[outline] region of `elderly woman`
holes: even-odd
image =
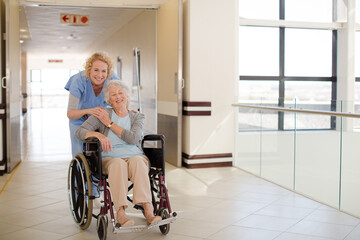
[[[144,213],[147,220],[147,224],[155,223],[161,220],[161,217],[153,215],[151,192],[148,174],[149,168],[149,161],[139,146],[142,135],[142,130],[144,122],[144,115],[140,113],[135,113],[128,110],[129,104],[129,90],[120,80],[111,80],[103,88],[104,98],[112,108],[98,108],[93,110],[93,115],[80,126],[76,132],[76,137],[83,141],[87,138],[96,137],[100,142],[103,150],[102,157],[102,165],[103,173],[108,175],[108,179],[117,213],[117,220],[121,226],[130,226],[134,225],[134,220],[128,219],[124,211],[128,207],[127,202],[128,178],[134,183],[133,194],[133,202],[138,205],[142,205],[144,209]]]

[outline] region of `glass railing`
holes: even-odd
[[[282,101],[284,106],[280,106],[274,102],[264,101],[256,103],[248,103],[244,102],[232,105],[236,107],[237,121],[236,147],[234,165],[249,172],[318,201],[356,216],[360,217],[360,112],[360,102],[339,101],[322,103],[318,102],[302,102],[293,100],[291,101]]]

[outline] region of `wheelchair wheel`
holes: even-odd
[[[158,211],[158,216],[161,216],[163,220],[169,218],[170,216],[170,215],[167,210],[168,209],[162,208]],[[160,230],[163,235],[169,234],[168,233],[170,229],[170,223],[169,223],[161,226],[159,226],[159,228]]]
[[[79,153],[75,157],[70,163],[68,173],[68,190],[70,206],[73,217],[75,222],[84,230],[88,228],[91,222],[92,216],[93,204],[93,200],[88,197],[92,195],[92,185],[90,179],[90,169],[86,159],[84,155]]]
[[[100,215],[97,220],[97,230],[98,236],[100,240],[106,240],[107,234],[107,229],[108,223],[107,216],[105,215]]]

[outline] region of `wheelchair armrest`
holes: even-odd
[[[99,138],[91,137],[86,139],[83,142],[83,151],[86,152],[87,150],[91,150],[93,151],[97,149],[101,152],[101,144],[99,140],[97,139]]]
[[[155,141],[160,140],[164,141],[165,137],[166,136],[162,135],[151,134],[149,135],[144,136],[143,141]]]
[[[90,138],[88,138],[84,140],[84,143],[95,143],[99,142],[98,138],[92,137]]]

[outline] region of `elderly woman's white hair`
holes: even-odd
[[[110,87],[117,87],[122,89],[125,93],[128,98],[128,108],[129,106],[129,93],[130,91],[128,87],[125,83],[120,80],[109,80],[105,85],[103,89],[104,99],[107,103],[109,100],[109,91]]]

